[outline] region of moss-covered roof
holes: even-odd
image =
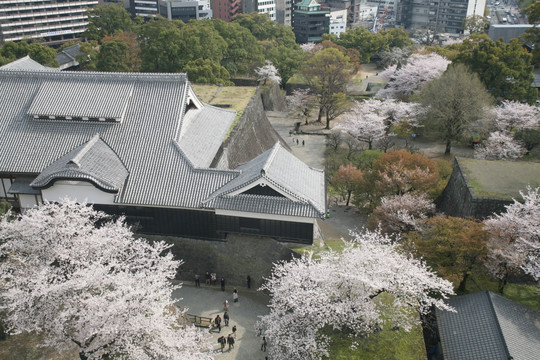
[[[484,197],[508,200],[521,198],[519,191],[526,191],[527,186],[536,187],[540,186],[540,163],[516,161],[487,160],[483,160],[464,158],[459,158],[458,161],[467,179],[468,184],[476,197]]]

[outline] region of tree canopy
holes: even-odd
[[[174,277],[179,263],[168,250],[170,246],[160,241],[150,243],[145,240],[134,238],[132,232],[120,219],[115,221],[86,205],[66,200],[62,203],[46,203],[11,220],[9,214],[0,218],[0,274],[3,280],[0,296],[0,310],[4,311],[8,330],[13,333],[32,332],[43,334],[45,345],[54,347],[61,352],[77,346],[81,359],[98,360],[112,354],[117,359],[211,359],[206,335],[195,328],[178,322],[182,311],[173,306],[177,299],[171,299],[172,290],[179,287],[171,284],[169,279]]]
[[[353,338],[367,337],[380,329],[385,319],[389,317],[395,327],[399,327],[408,331],[419,321],[417,312],[426,313],[434,306],[444,309],[449,307],[442,300],[452,293],[451,284],[439,278],[426,268],[422,261],[415,259],[400,251],[389,238],[376,232],[366,232],[354,235],[354,240],[340,252],[324,251],[316,257],[311,253],[288,262],[282,262],[275,265],[270,276],[260,289],[270,292],[270,314],[261,317],[258,327],[269,342],[269,354],[272,358],[298,360],[321,359],[328,356],[329,337],[323,333],[325,329],[339,331]],[[380,295],[390,297],[390,302],[381,301]]]
[[[118,32],[128,32],[133,30],[135,26],[135,22],[131,18],[131,16],[121,4],[109,4],[105,6],[96,6],[87,10],[88,20],[88,24],[84,33],[83,36],[90,40],[100,41],[103,37],[113,35]]]
[[[467,65],[471,71],[475,72],[488,90],[495,98],[533,103],[537,99],[538,93],[531,85],[534,79],[532,72],[533,68],[531,64],[532,57],[517,39],[506,44],[502,39],[493,42],[486,34],[481,35],[473,35],[459,44],[448,46],[452,49],[458,50],[458,54],[453,61]]]
[[[427,129],[437,133],[446,143],[445,153],[450,154],[452,142],[462,139],[473,122],[481,118],[483,114],[483,109],[492,103],[492,98],[486,91],[481,81],[462,64],[452,64],[441,77],[428,83],[422,88],[421,96],[422,104],[428,108],[423,122]]]
[[[56,59],[57,52],[50,47],[34,42],[29,43],[25,41],[15,42],[5,42],[0,49],[0,66],[16,60],[27,55],[35,61],[45,66],[49,66],[53,67],[58,66]]]

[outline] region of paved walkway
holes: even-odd
[[[173,298],[183,298],[177,305],[188,308],[189,314],[214,318],[219,314],[223,319],[223,304],[226,298],[229,302],[229,310],[230,322],[228,327],[222,326],[221,334],[216,331],[211,333],[214,350],[217,360],[264,360],[265,353],[260,351],[260,344],[261,338],[256,335],[255,324],[259,315],[268,314],[268,297],[257,291],[239,287],[239,301],[234,303],[232,297],[232,287],[228,287],[225,292],[220,291],[219,286],[206,286],[203,282],[200,288],[184,283],[183,287],[173,293]],[[237,334],[234,348],[228,351],[228,345],[225,346],[225,351],[222,355],[217,339],[222,335],[226,337],[232,330],[233,325],[237,325]]]

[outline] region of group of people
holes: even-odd
[[[233,334],[229,334],[226,339],[225,336],[223,336],[219,337],[217,341],[221,346],[221,352],[223,353],[226,344],[230,345],[229,346],[229,350],[230,352],[231,348],[234,348],[235,338],[234,340]]]
[[[293,138],[292,141],[293,139],[293,144],[295,144],[299,145],[300,143],[298,138]],[[302,140],[302,146],[305,146],[305,140]]]

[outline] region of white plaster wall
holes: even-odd
[[[21,208],[31,208],[37,205],[39,205],[36,201],[36,195],[23,194],[19,194],[19,199]]]
[[[84,202],[102,204],[113,204],[115,194],[104,192],[98,189],[89,182],[77,181],[56,181],[54,185],[42,191],[43,200],[54,201],[59,201],[66,197],[79,202]]]
[[[486,4],[486,0],[469,0],[468,5],[467,12],[466,16],[478,15],[479,16],[484,16],[484,13]]]

